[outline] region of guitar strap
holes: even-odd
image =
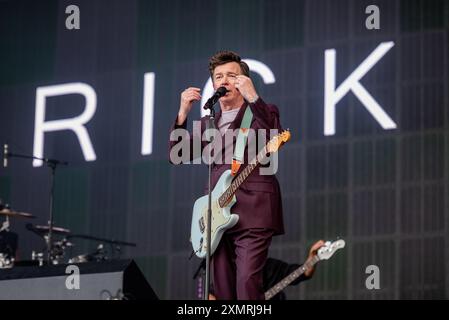
[[[231,171],[232,177],[236,174],[244,160],[244,151],[247,141],[249,130],[253,116],[250,106],[248,105],[246,109],[242,120],[237,138],[232,162]]]

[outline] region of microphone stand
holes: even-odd
[[[212,158],[212,157],[211,157],[208,166],[208,205],[207,216],[206,241],[206,274],[205,281],[204,300],[209,300],[210,280],[211,244],[211,220],[212,216],[211,205],[212,192],[211,187]],[[215,119],[215,110],[213,106],[218,99],[214,99],[213,103],[207,104],[207,105],[211,112],[208,118],[207,125],[206,129],[216,129],[214,121]],[[210,143],[212,143],[214,137],[212,134],[210,138]]]
[[[42,158],[37,157],[33,156],[19,154],[15,154],[8,152],[8,157],[12,157],[30,159],[34,159],[41,160],[46,163],[51,170],[51,174],[50,181],[51,185],[49,201],[49,207],[48,236],[46,240],[47,244],[47,262],[49,266],[51,263],[53,247],[52,241],[53,229],[53,224],[54,217],[53,219],[54,195],[54,190],[55,172],[58,165],[68,165],[68,162],[54,159]]]

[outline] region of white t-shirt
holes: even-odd
[[[219,129],[221,135],[223,136],[230,125],[235,119],[240,109],[240,107],[238,108],[227,111],[222,111],[222,113],[220,118],[218,122],[218,131]]]

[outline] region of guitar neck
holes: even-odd
[[[220,196],[218,200],[220,207],[225,207],[227,203],[231,200],[237,190],[240,186],[257,166],[258,166],[260,162],[259,159],[265,159],[267,152],[266,145],[251,162],[246,167],[232,182],[225,192]]]
[[[311,259],[312,260],[305,263],[287,276],[267,291],[265,293],[265,300],[268,300],[280,292],[297,279],[304,273],[309,270],[319,261],[320,261],[319,257],[316,255]]]

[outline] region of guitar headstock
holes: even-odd
[[[326,260],[330,258],[337,250],[345,247],[345,241],[341,239],[333,242],[328,241],[318,250],[317,254],[320,260]]]
[[[289,130],[286,130],[279,134],[278,134],[275,136],[268,142],[266,147],[267,151],[267,152],[272,153],[277,152],[280,146],[284,143],[290,140],[291,134]]]

